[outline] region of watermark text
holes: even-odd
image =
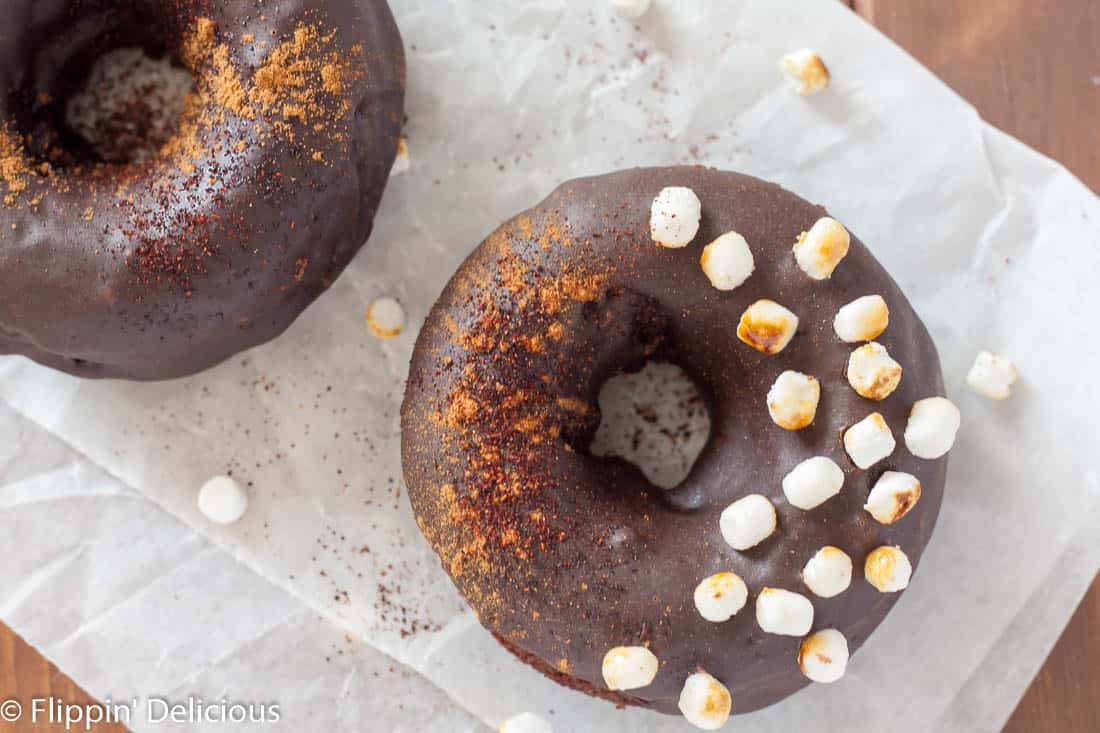
[[[20,721],[58,726],[67,731],[90,731],[96,724],[117,723],[128,726],[139,719],[151,724],[223,724],[230,726],[238,724],[277,723],[283,718],[279,703],[234,702],[226,698],[210,701],[195,696],[174,700],[163,697],[133,698],[127,701],[117,701],[107,698],[101,702],[71,702],[52,696],[25,700],[9,699],[0,701],[0,722],[14,723]]]

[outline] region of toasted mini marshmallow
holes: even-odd
[[[635,20],[641,18],[649,9],[651,4],[651,0],[610,0],[611,7],[621,16],[628,19]]]
[[[872,551],[866,559],[864,571],[866,579],[881,592],[895,592],[903,590],[908,586],[912,572],[912,567],[908,558],[899,546],[880,546]]]
[[[780,374],[767,394],[767,404],[772,420],[779,426],[788,430],[797,430],[807,427],[813,422],[820,397],[820,384],[814,377],[797,372],[788,370]]]
[[[723,510],[720,516],[720,532],[727,543],[736,550],[746,550],[760,543],[775,531],[777,524],[775,508],[767,498],[759,494],[751,494],[735,501]]]
[[[825,683],[832,683],[843,677],[849,657],[849,651],[846,638],[837,629],[823,629],[809,636],[801,642],[798,656],[799,666],[805,676],[814,682]]]
[[[694,600],[697,610],[705,620],[716,623],[725,622],[743,608],[747,601],[748,591],[746,584],[737,574],[730,572],[720,572],[704,579],[694,590]]]
[[[961,424],[961,414],[957,407],[944,397],[933,397],[917,401],[911,409],[904,435],[906,446],[913,455],[925,459],[936,459],[947,453],[952,447]]]
[[[1012,361],[988,351],[981,351],[977,356],[966,378],[967,384],[976,392],[988,398],[996,400],[1006,400],[1010,395],[1012,386],[1017,380],[1018,376],[1016,368]]]
[[[781,57],[781,67],[789,80],[801,95],[808,95],[821,90],[828,86],[831,76],[820,56],[810,49],[806,48],[790,52]]]
[[[739,233],[731,231],[724,234],[704,247],[700,261],[702,270],[716,289],[724,291],[733,290],[745,282],[754,270],[754,258],[747,242]]]
[[[787,346],[797,330],[799,321],[795,314],[775,301],[763,299],[755,302],[746,309],[741,316],[737,331],[740,340],[757,350],[767,355],[777,354]]]
[[[921,484],[915,476],[903,472],[887,471],[877,480],[868,497],[864,507],[878,522],[888,525],[902,518],[916,505],[921,495]]]
[[[782,488],[788,500],[793,506],[805,510],[811,510],[841,491],[844,480],[844,472],[833,460],[823,456],[816,456],[803,461],[788,473],[782,481]]]
[[[824,216],[812,226],[809,232],[804,232],[794,247],[795,258],[800,268],[814,280],[823,280],[829,278],[839,263],[847,255],[850,245],[850,234],[837,220]]]
[[[399,175],[408,171],[411,166],[411,160],[409,154],[406,136],[400,136],[398,142],[398,148],[394,163],[391,169],[391,176]]]
[[[659,665],[657,657],[644,646],[614,647],[605,654],[602,665],[602,675],[609,689],[614,690],[630,690],[644,687],[652,683],[658,673]]]
[[[831,598],[845,591],[850,586],[853,568],[853,564],[849,555],[839,548],[831,546],[826,546],[819,550],[806,564],[802,572],[802,579],[806,586],[816,595],[823,598]]]
[[[843,442],[848,455],[859,468],[866,469],[890,455],[896,447],[896,442],[890,429],[882,415],[876,411],[849,428],[844,433]]]
[[[503,722],[498,728],[498,733],[553,733],[552,727],[549,722],[538,716],[532,713],[521,713]]]
[[[650,231],[654,242],[662,247],[673,248],[681,248],[687,246],[695,237],[699,229],[701,217],[701,202],[693,190],[685,187],[665,187],[660,192],[651,205]]]
[[[208,520],[217,524],[227,525],[239,521],[247,511],[248,497],[244,488],[235,480],[228,476],[217,476],[207,481],[201,488],[198,494],[197,501],[199,509]]]
[[[687,721],[695,727],[705,730],[717,730],[723,726],[729,718],[732,700],[728,689],[710,674],[701,671],[692,674],[686,679],[678,701],[678,706]]]
[[[868,295],[856,299],[841,308],[834,319],[834,330],[840,339],[847,342],[869,341],[875,339],[885,331],[889,322],[889,309],[881,295]]]
[[[812,603],[803,595],[782,589],[766,587],[759,594],[756,601],[756,615],[758,624],[763,631],[777,635],[804,636],[810,631],[813,623],[814,609]]]
[[[367,315],[368,325],[376,337],[384,339],[392,338],[398,335],[403,331],[405,324],[405,314],[404,310],[398,301],[389,297],[383,297],[372,302],[368,308]]]
[[[892,358],[884,347],[876,342],[871,342],[854,350],[850,356],[846,372],[849,383],[858,394],[865,398],[880,401],[891,395],[900,383],[903,371],[901,365]]]

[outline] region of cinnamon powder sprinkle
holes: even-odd
[[[349,142],[350,87],[366,77],[364,49],[358,44],[346,52],[339,47],[336,30],[324,28],[322,24],[301,21],[290,38],[274,46],[254,73],[235,60],[228,44],[219,42],[217,25],[209,18],[200,17],[193,21],[178,51],[182,62],[195,78],[195,88],[186,98],[177,133],[159,150],[158,162],[189,174],[209,155],[211,147],[203,135],[226,121],[228,115],[267,123],[255,125],[256,144],[265,145],[274,138],[296,140],[307,135],[307,158],[322,163],[327,149]],[[55,177],[52,163],[61,154],[49,153],[44,160],[34,161],[29,157],[22,136],[8,125],[0,128],[0,174],[4,205],[13,206],[35,178]],[[103,177],[104,168],[112,167],[124,180],[136,174],[123,165],[93,164],[60,171],[63,177]],[[242,139],[228,145],[238,153],[246,152],[249,142]]]
[[[125,243],[117,250],[104,244],[102,251],[105,257],[123,259],[130,273],[131,299],[142,300],[150,289],[168,287],[191,296],[195,276],[206,272],[210,262],[224,256],[223,248],[251,242],[247,213],[234,207],[226,193],[247,183],[270,193],[285,184],[279,160],[254,157],[249,152],[292,140],[297,144],[294,153],[274,148],[281,156],[292,154],[312,163],[321,163],[350,144],[351,98],[356,93],[355,84],[366,78],[364,47],[341,48],[336,30],[307,15],[289,37],[259,44],[268,54],[255,69],[237,59],[229,45],[220,38],[222,31],[210,18],[195,18],[181,42],[177,56],[195,80],[193,90],[186,96],[177,131],[148,162],[132,163],[87,162],[62,168],[63,149],[31,153],[21,132],[6,124],[0,125],[0,195],[4,206],[28,205],[35,210],[51,192],[83,191],[90,205],[85,209],[68,212],[57,208],[53,215],[94,220],[94,211],[119,211],[122,217],[109,215],[103,234],[110,229]],[[250,121],[249,136],[230,138],[232,117]],[[291,273],[297,281],[305,277],[306,262],[298,261]],[[261,253],[264,267],[275,257]],[[248,167],[239,165],[248,154]]]
[[[492,580],[505,562],[512,568],[535,556],[554,552],[574,518],[562,515],[555,498],[556,479],[549,475],[541,446],[579,425],[596,419],[597,413],[585,401],[562,394],[562,385],[572,383],[570,377],[553,369],[562,364],[546,347],[542,332],[559,339],[566,335],[563,323],[578,318],[585,305],[604,298],[613,264],[596,262],[591,267],[560,262],[547,269],[538,263],[543,246],[574,246],[567,221],[552,213],[535,222],[524,216],[499,229],[460,271],[452,287],[466,298],[460,310],[477,315],[470,323],[449,322],[447,332],[457,351],[441,350],[438,361],[448,367],[437,375],[450,385],[434,412],[410,420],[432,425],[433,438],[451,446],[443,454],[465,456],[464,462],[441,469],[448,480],[435,496],[435,505],[419,523],[441,556],[448,559],[450,573],[485,615],[481,620],[493,629],[497,593]],[[533,358],[548,365],[542,379],[532,379]]]
[[[23,147],[17,135],[16,136],[6,124],[0,130],[0,178],[7,187],[3,201],[6,206],[13,206],[19,196],[28,186],[27,177],[32,174],[32,168],[24,153]]]
[[[205,112],[215,118],[206,120],[207,124],[218,121],[225,112],[250,120],[267,119],[274,134],[293,140],[302,129],[320,135],[322,145],[347,141],[346,118],[351,109],[348,94],[349,84],[365,79],[362,46],[353,47],[350,53],[344,53],[338,47],[335,30],[326,31],[318,24],[299,23],[291,38],[275,46],[252,76],[251,85],[245,83],[232,61],[228,45],[217,43],[216,30],[208,19],[199,18],[195,23],[185,46],[185,58],[199,77],[201,92],[210,104],[203,106]],[[315,160],[323,158],[322,149],[310,150],[310,157]],[[268,133],[261,127],[256,132],[261,139]]]
[[[214,102],[240,116],[252,119],[256,116],[253,109],[248,103],[247,96],[241,81],[229,58],[229,50],[227,46],[222,45],[213,50],[213,75],[210,80]]]

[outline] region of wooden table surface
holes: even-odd
[[[849,0],[848,4],[887,34],[974,104],[985,119],[1063,163],[1097,192],[1100,186],[1100,0],[920,0]],[[1098,733],[1100,723],[1100,578],[1094,584],[1005,729],[1006,733]],[[90,698],[0,622],[0,697],[24,700],[51,695],[76,703]],[[0,722],[0,730],[15,733],[50,733],[63,730],[58,726],[20,724],[13,727]],[[123,733],[120,725],[93,726],[95,733]]]

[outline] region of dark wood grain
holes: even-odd
[[[854,8],[976,106],[985,119],[1066,165],[1096,192],[1100,190],[1100,0],[852,0]]]
[[[1056,647],[1034,680],[1005,729],[1005,733],[1035,733],[1039,731],[1057,731],[1061,733],[1100,733],[1100,665],[1096,655],[1100,654],[1100,579],[1098,579],[1078,608],[1071,622],[1062,635]]]
[[[1100,0],[920,0],[845,0],[850,5],[916,57],[977,107],[984,118],[1061,162],[1097,191],[1100,185]],[[1091,589],[1006,727],[1005,733],[1100,733],[1100,578]],[[73,702],[90,701],[88,695],[0,623],[0,700],[12,697],[25,701],[48,694]],[[13,727],[0,723],[0,730],[16,733],[54,733],[60,726],[32,726],[26,721]],[[95,733],[123,733],[120,725],[93,726]]]
[[[24,706],[23,720],[13,723],[0,721],[0,731],[7,733],[64,733],[66,727],[60,722],[51,723],[41,720],[36,724],[31,721],[27,712],[33,699],[51,697],[75,704],[86,704],[94,702],[92,698],[27,644],[8,627],[0,621],[0,703],[13,698]],[[126,727],[116,724],[98,724],[91,727],[92,733],[126,733]],[[82,725],[76,730],[84,730]]]

